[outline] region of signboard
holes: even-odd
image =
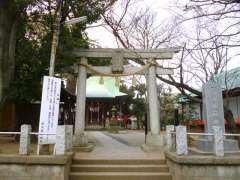
[[[60,96],[61,84],[61,79],[53,77],[45,76],[44,76],[42,93],[41,108],[40,114],[39,129],[39,133],[45,135],[39,135],[38,138],[38,143],[41,144],[55,144],[56,140],[56,135],[50,135],[52,134],[56,134],[57,127],[58,123],[59,107]]]

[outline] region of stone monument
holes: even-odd
[[[213,133],[213,126],[218,126],[222,128],[223,132],[225,132],[224,117],[223,103],[222,92],[221,88],[218,83],[213,81],[210,81],[203,85],[202,91],[203,105],[203,113],[205,114],[202,116],[206,118],[205,131],[207,133]]]
[[[176,129],[176,151],[177,155],[187,155],[188,153],[187,137],[187,135],[186,126],[177,126]]]
[[[31,125],[23,124],[25,125],[21,125],[21,132],[20,139],[19,154],[22,155],[28,155],[30,152],[29,146],[30,144],[30,137],[31,129],[32,131]]]
[[[205,133],[211,133],[215,132],[213,127],[218,127],[223,130],[221,131],[225,134],[224,113],[223,104],[222,91],[220,85],[216,82],[212,80],[203,85],[202,92],[203,103],[202,107],[203,111],[203,117],[206,123],[205,124]],[[213,143],[213,138],[212,136],[208,136],[208,138],[204,139],[199,139],[195,141],[195,145],[201,150],[206,151],[213,151],[214,148]],[[224,142],[224,149],[225,151],[229,151],[238,150],[238,148],[237,141],[230,139],[225,139]]]

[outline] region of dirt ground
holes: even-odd
[[[0,154],[18,154],[19,149],[19,139],[14,136],[8,135],[1,135],[0,138]],[[30,154],[36,154],[37,150],[37,145],[36,143],[32,143],[30,146]],[[14,140],[17,139],[18,139],[18,140]]]

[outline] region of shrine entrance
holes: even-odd
[[[85,129],[88,130],[104,130],[108,129],[109,125],[109,120],[112,116],[112,111],[111,111],[113,107],[116,107],[117,112],[118,124],[122,126],[122,120],[120,115],[122,115],[122,108],[121,103],[124,98],[125,100],[125,98],[127,94],[119,91],[120,86],[116,84],[116,79],[113,77],[106,77],[93,75],[87,78],[86,97],[86,106],[85,125]]]
[[[171,59],[175,53],[179,52],[178,48],[149,49],[139,49],[135,50],[125,49],[74,49],[73,54],[79,62],[75,65],[78,73],[77,80],[77,98],[76,107],[74,143],[75,146],[87,146],[88,142],[86,134],[84,133],[85,129],[86,109],[86,81],[87,73],[96,74],[100,76],[109,76],[114,77],[118,80],[118,77],[134,75],[145,75],[146,77],[148,101],[148,109],[149,115],[150,131],[147,135],[147,146],[156,147],[162,147],[162,138],[160,135],[160,118],[158,96],[157,92],[157,88],[156,75],[166,75],[173,74],[173,69],[164,68],[158,65],[157,60],[166,59]],[[99,59],[99,61],[103,60],[111,59],[111,66],[92,66],[87,63],[89,58]],[[124,65],[124,60],[142,60],[146,63],[141,67],[137,67],[128,65]]]
[[[99,101],[95,101],[93,102],[87,103],[86,110],[86,128],[91,129],[91,128],[95,129],[99,128],[104,127],[104,118],[106,115],[104,114],[106,114],[104,110],[106,105],[103,103],[97,102]]]

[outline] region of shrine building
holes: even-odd
[[[122,102],[127,94],[124,93],[119,91],[119,86],[120,85],[116,84],[116,79],[113,77],[111,77],[92,76],[87,79],[86,96],[86,109],[85,128],[88,129],[100,129],[105,128],[105,122],[106,118],[108,118],[112,116],[112,108],[116,108],[116,111],[121,114],[122,114]]]

